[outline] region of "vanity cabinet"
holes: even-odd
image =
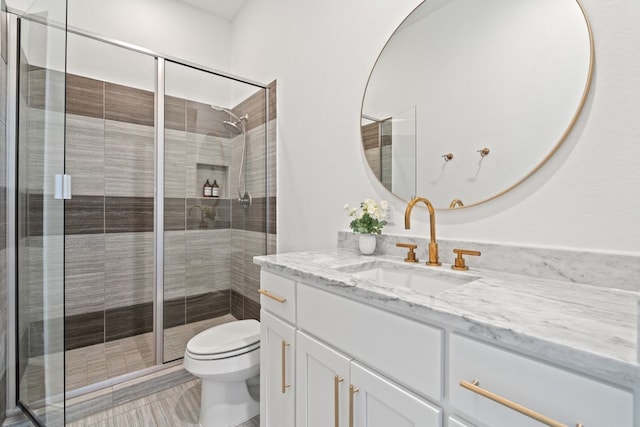
[[[261,367],[260,373],[261,411],[260,423],[261,427],[295,427],[295,421],[295,331],[295,283],[291,280],[263,271],[261,271],[261,347],[260,351]]]
[[[479,340],[451,328],[447,330],[378,308],[382,301],[351,298],[347,287],[341,295],[262,271],[262,285],[281,297],[262,295],[261,364],[261,427],[387,427],[391,426],[436,427],[538,427],[542,425],[574,427],[634,427],[634,391]],[[539,421],[529,416],[533,413]]]
[[[513,402],[546,417],[550,421],[571,427],[581,424],[587,427],[607,426],[633,427],[633,393],[536,360],[453,333],[450,337],[449,366],[449,396],[451,405],[471,419],[493,427],[539,427],[541,423],[511,408]],[[502,404],[482,395],[484,389],[499,400],[506,399]],[[477,387],[465,388],[460,385],[460,380],[472,385],[477,381]]]
[[[387,427],[391,426],[434,427],[442,427],[441,410],[346,356],[306,334],[298,330],[296,342],[297,346],[296,423],[296,427],[348,427]]]

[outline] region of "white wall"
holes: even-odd
[[[173,0],[114,0],[107,2],[100,0],[68,0],[68,26],[72,29],[125,43],[131,46],[224,72],[230,73],[231,26],[230,22],[187,4]],[[152,91],[155,83],[155,65],[153,57],[78,35],[69,34],[67,49],[67,70],[71,73]],[[233,107],[256,91],[255,87],[172,64],[167,64],[167,94],[226,107]],[[63,22],[65,0],[8,0],[8,7],[14,11],[46,15],[50,22]],[[64,44],[64,32],[48,28],[53,46],[41,46],[41,51],[28,52],[32,64],[45,66],[43,58],[48,48],[47,67],[63,71],[64,57],[60,49]]]
[[[341,1],[251,0],[234,24],[232,68],[234,73],[262,81],[278,80],[278,229],[279,251],[334,248],[336,244],[336,230],[348,228],[348,217],[341,207],[346,203],[355,204],[367,197],[392,199],[395,224],[385,227],[385,231],[427,236],[426,210],[414,211],[413,229],[405,232],[401,223],[405,203],[393,198],[375,179],[367,167],[361,147],[359,129],[362,95],[371,68],[388,37],[419,0],[359,0]],[[640,28],[636,24],[640,14],[640,3],[634,0],[618,0],[613,4],[596,0],[582,0],[593,27],[596,53],[595,73],[591,93],[581,117],[571,134],[556,154],[541,170],[519,187],[500,198],[477,207],[452,211],[438,211],[438,236],[464,240],[632,252],[639,253],[640,227],[638,220],[640,209],[640,64]],[[451,261],[451,255],[442,254],[445,261]]]
[[[230,61],[230,23],[213,15],[186,4],[169,0],[68,0],[68,25],[72,28],[78,28],[92,32],[108,38],[122,41],[160,53],[220,70],[228,70]]]
[[[220,70],[229,70],[231,25],[228,21],[184,3],[170,0],[68,0],[67,22],[69,27],[93,33],[102,37],[124,42],[159,53]],[[64,0],[6,0],[8,8],[35,14],[47,11],[50,20],[60,21],[64,18],[58,14],[64,11]]]

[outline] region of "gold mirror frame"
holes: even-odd
[[[514,183],[505,185],[505,189],[493,195],[480,200],[467,204],[463,204],[461,200],[452,195],[452,203],[448,206],[437,206],[437,210],[446,209],[462,209],[479,205],[495,199],[505,194],[521,184],[535,173],[554,155],[573,129],[583,109],[587,99],[591,85],[595,60],[595,52],[593,35],[591,25],[584,8],[580,0],[573,0],[577,5],[584,20],[589,40],[589,58],[586,79],[576,110],[565,129],[561,134],[559,139],[546,155],[528,172]],[[364,141],[363,121],[372,119],[365,114],[364,109],[367,90],[371,82],[371,79],[383,53],[393,38],[403,26],[420,7],[424,6],[426,0],[415,7],[412,11],[402,22],[391,35],[379,54],[369,75],[363,96],[361,107],[361,145],[363,150],[363,154],[366,159],[366,149]],[[480,147],[479,153],[483,158],[488,152],[488,148],[484,147]],[[402,200],[407,199],[393,193],[390,189],[385,186],[390,193]],[[380,176],[379,182],[384,185]],[[368,159],[366,162],[371,169]],[[418,173],[414,169],[414,175]],[[450,158],[445,158],[445,160],[450,160]],[[413,192],[417,191],[416,187]],[[445,154],[445,157],[450,154]]]

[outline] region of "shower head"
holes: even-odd
[[[227,121],[223,121],[223,124],[226,129],[233,133],[239,134],[244,132],[244,125],[243,121],[239,119],[239,120],[235,122]]]
[[[232,117],[237,121],[239,121],[242,119],[239,117],[230,110],[227,108],[215,105],[211,105],[211,107],[215,110],[220,112],[224,112],[228,114]]]
[[[247,120],[248,118],[248,114],[245,114],[239,117],[229,109],[228,108],[215,105],[211,105],[211,107],[215,110],[220,112],[224,112],[230,115],[237,122],[242,122]]]

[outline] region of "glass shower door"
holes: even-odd
[[[267,198],[266,181],[266,89],[166,60],[165,74],[164,121],[164,227],[162,308],[163,312],[163,363],[182,358],[188,341],[199,332],[216,325],[236,320],[259,317],[259,268],[252,261],[252,256],[265,254],[267,234],[266,215]]]
[[[17,291],[18,323],[17,373],[18,377],[18,403],[38,424],[50,426],[64,426],[64,211],[63,188],[65,132],[65,71],[66,41],[65,37],[66,1],[38,1],[33,3],[29,10],[20,21],[19,49],[18,166],[18,217],[17,237],[18,287]]]

